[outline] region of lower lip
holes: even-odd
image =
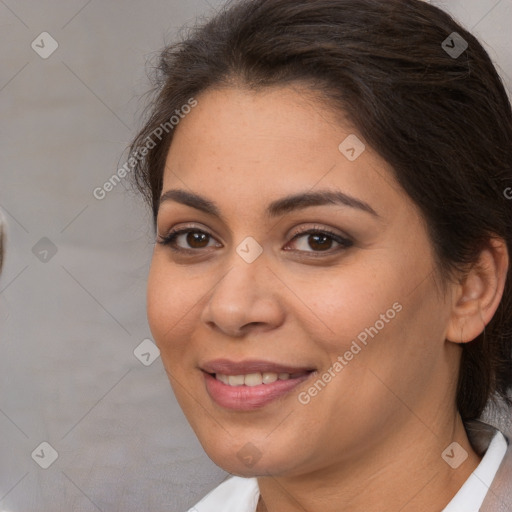
[[[313,372],[309,373],[297,378],[285,380],[278,380],[272,383],[253,386],[231,386],[223,383],[210,374],[204,372],[207,392],[215,403],[224,408],[241,411],[248,411],[260,408],[275,400],[284,396],[290,392],[297,386],[309,378]]]

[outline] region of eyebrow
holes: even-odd
[[[340,191],[326,190],[320,190],[313,192],[307,192],[290,195],[274,201],[268,205],[265,214],[270,218],[274,218],[289,212],[314,206],[331,205],[341,205],[356,209],[370,214],[376,217],[380,217],[376,211],[367,203],[361,200]],[[200,195],[181,189],[170,189],[161,195],[159,202],[159,206],[166,201],[174,201],[201,211],[213,216],[223,219],[223,217],[218,206],[212,201]]]

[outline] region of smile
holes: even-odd
[[[252,411],[263,407],[278,399],[283,398],[312,375],[316,371],[308,368],[293,367],[261,361],[248,361],[237,363],[226,360],[218,360],[205,364],[201,367],[204,377],[206,390],[209,396],[216,405],[226,409],[241,411]]]
[[[233,387],[242,386],[247,386],[251,387],[263,384],[267,385],[275,382],[278,380],[285,380],[294,379],[304,374],[298,374],[267,372],[262,373],[258,372],[256,373],[251,373],[244,375],[235,375],[215,374],[215,378],[225,384]]]

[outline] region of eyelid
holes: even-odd
[[[332,248],[324,251],[316,251],[312,250],[310,251],[291,249],[284,249],[286,250],[295,252],[301,255],[307,254],[310,257],[325,257],[332,256],[344,250],[348,249],[354,245],[354,240],[349,236],[345,234],[340,234],[329,228],[316,225],[315,226],[301,229],[293,235],[287,245],[304,236],[319,234],[325,234],[334,242],[339,245],[333,249]]]
[[[200,223],[196,223],[192,222],[188,223],[180,223],[168,229],[164,230],[165,234],[160,234],[158,227],[156,233],[159,238],[165,238],[174,233],[185,231],[200,231],[205,233],[217,239],[217,235],[212,234],[211,230],[205,226],[201,225]]]
[[[186,225],[186,224],[179,227],[174,227],[169,230],[165,235],[161,235],[157,230],[157,243],[168,246],[176,252],[183,252],[198,253],[202,249],[195,249],[179,247],[173,247],[172,244],[176,239],[177,237],[190,232],[196,232],[203,233],[207,235],[213,240],[217,243],[222,244],[222,243],[218,241],[216,236],[212,234],[209,230],[198,226],[197,224],[191,225]]]
[[[311,231],[315,232],[319,232],[335,236],[341,238],[352,241],[350,236],[343,232],[338,232],[329,227],[313,223],[311,226],[305,227],[303,226],[299,228],[294,232],[290,236],[292,239],[299,235],[308,233]]]

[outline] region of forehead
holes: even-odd
[[[270,196],[274,197],[322,188],[332,188],[360,198],[368,203],[385,198],[387,191],[392,195],[400,192],[388,164],[370,148],[362,146],[362,139],[348,123],[343,121],[342,116],[318,96],[298,88],[280,87],[254,91],[232,88],[209,90],[197,97],[197,106],[179,122],[168,155],[164,175],[163,192],[171,188],[183,188],[204,195],[255,207]],[[346,140],[360,155],[350,160],[343,152]]]
[[[197,99],[198,104],[180,123],[177,127],[171,149],[181,143],[194,144],[195,153],[203,154],[205,150],[220,157],[240,156],[241,152],[249,162],[270,156],[279,161],[285,156],[284,152],[292,151],[301,156],[312,154],[314,149],[320,151],[338,148],[336,142],[344,130],[336,120],[333,110],[311,92],[297,88],[278,87],[254,90],[231,88],[214,89],[205,91]],[[188,155],[189,159],[194,155]]]

